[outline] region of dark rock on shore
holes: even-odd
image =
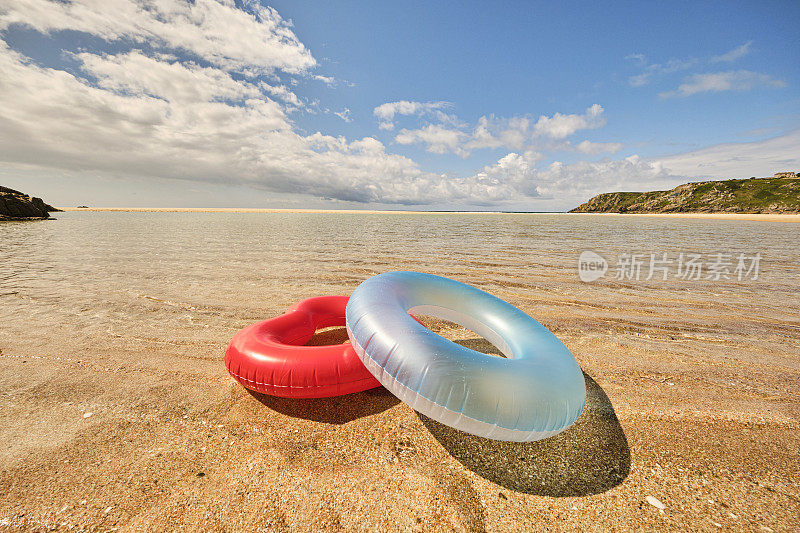
[[[600,213],[671,213],[693,212],[706,213],[761,213],[765,214],[800,213],[800,178],[789,176],[784,177],[737,179],[719,181],[709,181],[683,184],[669,191],[631,192],[617,192],[600,194],[569,212]]]
[[[50,218],[49,213],[59,211],[59,210],[45,203],[41,198],[33,197],[12,189],[0,186],[0,221],[5,220],[27,220],[46,219]]]

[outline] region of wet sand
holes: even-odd
[[[219,288],[200,286],[189,260],[168,284],[161,255],[146,255],[151,270],[123,270],[104,293],[95,280],[87,297],[80,264],[53,259],[33,278],[3,278],[3,327],[0,331],[0,530],[157,531],[642,531],[792,531],[800,529],[800,335],[795,270],[785,270],[788,279],[774,277],[769,288],[731,284],[645,287],[631,283],[580,284],[571,270],[536,266],[536,275],[515,268],[522,262],[463,256],[456,262],[371,256],[328,271],[323,286],[304,286],[304,262],[287,265],[287,273],[269,270],[276,279],[297,279],[297,286],[254,288],[244,276],[232,283],[224,273],[214,279]],[[369,272],[390,266],[450,275],[501,296],[543,322],[569,347],[583,368],[589,394],[585,412],[573,427],[552,439],[526,444],[494,442],[458,432],[414,412],[382,388],[333,399],[290,400],[249,393],[228,376],[221,361],[225,345],[237,329],[286,308],[292,301],[318,293],[349,293]],[[430,319],[430,328],[467,346],[492,354],[493,347],[467,330]],[[135,259],[121,258],[118,263],[96,263],[92,275],[104,280]],[[106,261],[79,247],[84,233],[68,246],[84,261]],[[335,328],[315,338],[315,343],[342,342],[343,330]],[[553,253],[541,263],[560,263]],[[655,497],[664,510],[647,501]]]

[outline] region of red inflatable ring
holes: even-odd
[[[225,355],[225,364],[230,374],[246,388],[270,395],[292,398],[311,398],[335,396],[367,390],[381,385],[365,367],[349,343],[323,346],[304,346],[312,337],[316,330],[327,327],[345,325],[345,308],[349,298],[345,296],[324,296],[306,299],[292,306],[284,315],[254,324],[238,332],[231,341]]]

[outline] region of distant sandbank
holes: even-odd
[[[710,219],[782,222],[789,222],[800,223],[800,214],[752,214],[730,213],[580,213],[550,212],[515,212],[493,211],[435,211],[401,210],[313,209],[287,208],[190,208],[178,207],[174,208],[160,207],[91,207],[87,208],[65,207],[59,207],[64,211],[124,212],[207,212],[230,213],[329,213],[352,214],[415,214],[426,215],[449,214],[513,215],[540,215],[545,214],[552,215],[590,217],[600,216],[605,217],[649,217]]]
[[[166,207],[93,207],[85,208],[68,207],[59,209],[66,211],[86,211],[109,212],[208,212],[231,213],[330,213],[353,214],[430,214],[453,213],[476,214],[504,214],[501,212],[457,211],[425,211],[403,210],[372,210],[350,209],[314,209],[292,208],[210,208],[204,207],[200,208]]]

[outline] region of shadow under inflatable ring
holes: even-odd
[[[414,272],[389,272],[366,279],[352,294],[346,308],[346,326],[353,347],[367,368],[384,386],[417,411],[437,421],[468,433],[496,440],[531,441],[543,439],[561,432],[577,420],[584,408],[586,389],[581,369],[568,349],[550,331],[528,315],[502,300],[471,286],[447,278]],[[485,338],[507,357],[490,356],[461,346],[430,331],[412,318],[412,314],[433,316],[454,322]]]
[[[246,388],[269,395],[290,398],[316,398],[336,396],[362,391],[380,386],[379,382],[368,372],[349,343],[323,346],[304,346],[313,336],[316,330],[327,327],[344,325],[347,296],[323,296],[304,300],[294,305],[284,315],[254,324],[238,332],[231,341],[225,355],[225,364],[230,374]]]

